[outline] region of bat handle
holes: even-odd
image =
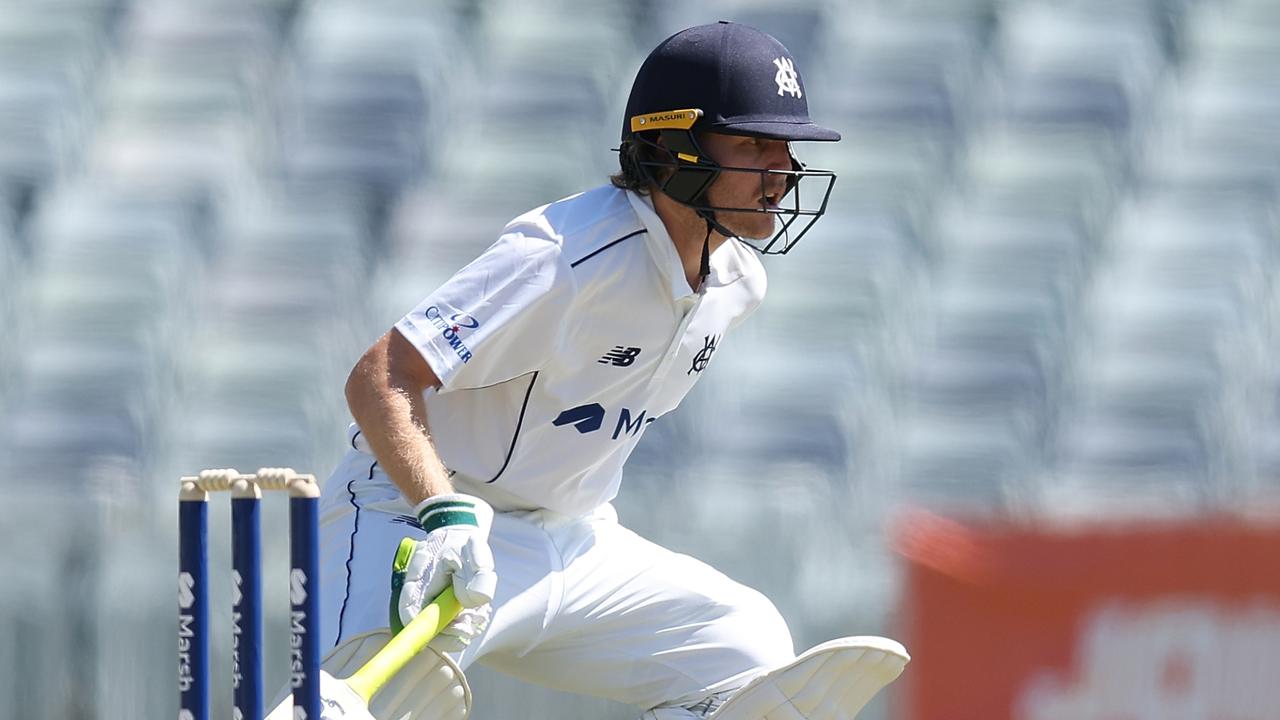
[[[418,615],[345,682],[367,702],[398,672],[408,664],[445,627],[455,619],[461,609],[452,587],[448,587],[430,603],[425,606]]]

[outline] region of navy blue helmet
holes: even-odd
[[[744,25],[724,21],[685,29],[662,42],[646,59],[637,74],[628,100],[621,139],[650,148],[647,159],[637,160],[637,170],[667,196],[693,209],[721,234],[732,236],[714,217],[720,211],[753,211],[780,215],[783,220],[778,232],[765,243],[746,242],[765,254],[786,254],[825,211],[836,173],[807,168],[791,154],[791,170],[766,170],[720,166],[700,148],[698,134],[708,132],[790,141],[838,141],[841,134],[811,121],[803,80],[789,51],[771,35]],[[777,207],[743,208],[714,207],[706,203],[706,191],[723,172],[758,173],[763,193],[769,175],[785,175],[787,193]],[[817,187],[801,198],[801,181],[812,178]],[[790,230],[799,217],[810,218],[795,234]]]

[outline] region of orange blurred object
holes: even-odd
[[[1280,525],[1248,525],[1219,520],[1147,523],[1065,529],[1037,529],[968,525],[927,514],[915,514],[900,525],[895,544],[907,562],[903,637],[914,658],[902,681],[906,690],[903,718],[914,720],[1155,720],[1273,720],[1280,717],[1280,563]]]

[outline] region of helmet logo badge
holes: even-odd
[[[777,95],[789,94],[795,98],[800,98],[802,95],[797,74],[794,68],[794,64],[791,58],[782,57],[776,58],[773,62],[777,68],[774,79],[778,87]]]

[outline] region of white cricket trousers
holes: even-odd
[[[495,557],[498,585],[490,627],[457,658],[464,669],[474,662],[556,690],[607,698],[643,709],[694,705],[709,695],[735,689],[755,676],[793,660],[794,650],[788,628],[773,604],[759,592],[733,581],[699,560],[664,549],[619,525],[612,507],[605,505],[588,517],[570,518],[545,511],[496,513],[489,541]],[[411,509],[368,453],[350,450],[323,488],[321,511],[321,631],[332,646],[353,636],[390,625],[390,565],[402,537],[424,537]]]

